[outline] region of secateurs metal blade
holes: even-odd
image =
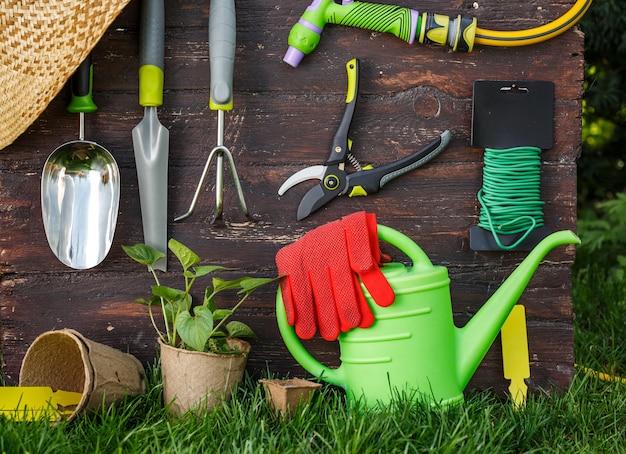
[[[355,58],[349,61],[346,65],[348,76],[348,89],[345,109],[339,126],[334,136],[328,160],[322,165],[311,166],[297,172],[287,179],[281,186],[277,192],[281,196],[292,187],[306,180],[315,179],[321,182],[310,189],[301,200],[297,213],[297,219],[302,220],[338,196],[346,195],[350,197],[367,195],[378,192],[384,185],[393,179],[423,165],[435,157],[448,145],[451,134],[447,129],[439,137],[418,151],[400,160],[375,168],[370,165],[361,166],[357,159],[351,154],[352,141],[347,137],[354,113],[356,104],[359,78],[359,60]],[[346,161],[358,170],[349,174],[345,172]]]

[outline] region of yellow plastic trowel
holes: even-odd
[[[82,393],[59,390],[53,392],[51,387],[0,387],[0,415],[20,421],[28,421],[46,418],[51,421],[55,421],[68,417],[72,414],[82,398]]]
[[[515,305],[513,309],[501,329],[501,337],[504,375],[505,379],[511,380],[509,391],[514,402],[516,409],[524,405],[526,400],[528,388],[524,380],[530,377],[530,371],[527,336],[525,309],[523,305]]]

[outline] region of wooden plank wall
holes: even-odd
[[[226,174],[225,205],[226,227],[216,228],[209,223],[214,206],[212,173],[192,218],[175,225],[173,217],[185,213],[216,135],[216,113],[208,109],[209,65],[207,35],[209,1],[168,0],[166,6],[165,97],[158,116],[171,133],[169,180],[169,235],[194,248],[209,263],[219,263],[259,276],[275,275],[275,252],[313,228],[361,209],[376,213],[380,223],[403,232],[420,244],[434,263],[449,267],[455,322],[462,326],[524,258],[524,253],[470,251],[468,229],[477,223],[479,212],[476,194],[482,184],[483,151],[470,146],[472,84],[477,79],[551,80],[556,84],[554,147],[544,152],[541,183],[546,223],[555,230],[576,228],[576,159],[580,151],[584,35],[574,28],[549,42],[521,48],[479,48],[466,55],[440,48],[406,43],[390,35],[332,25],[325,29],[319,47],[295,70],[282,62],[289,30],[308,5],[309,1],[237,0],[237,39],[234,110],[226,116],[225,143],[232,151],[254,222],[248,224],[238,210],[236,194]],[[87,117],[86,137],[107,147],[117,159],[122,176],[120,209],[114,243],[106,261],[91,270],[75,271],[60,264],[47,245],[41,218],[40,175],[47,156],[57,146],[77,137],[78,119],[65,111],[69,93],[66,87],[42,115],[13,145],[0,151],[0,318],[3,373],[8,384],[16,384],[23,355],[34,338],[43,331],[71,327],[92,339],[132,353],[147,364],[155,362],[156,340],[144,307],[133,301],[146,295],[153,280],[146,270],[126,257],[120,246],[143,242],[131,130],[144,117],[137,98],[139,0],[131,1],[94,50],[94,97],[100,111]],[[351,134],[357,158],[380,165],[407,155],[449,128],[453,137],[447,149],[428,165],[391,182],[376,196],[337,200],[300,223],[295,217],[298,202],[310,185],[304,184],[279,197],[276,189],[293,171],[323,162],[344,106],[346,86],[345,63],[355,56],[361,60],[360,94]],[[543,262],[520,300],[527,308],[531,366],[530,389],[568,386],[574,364],[570,273],[575,247],[556,248]],[[491,0],[442,2],[427,0],[417,3],[382,1],[450,15],[461,13],[475,15],[481,28],[506,30],[534,27],[559,17],[572,5],[571,0]],[[277,374],[305,375],[283,345],[276,324],[274,310],[275,288],[266,288],[254,296],[239,317],[259,333],[247,367],[252,374],[268,369]],[[505,390],[498,340],[479,368],[469,388]],[[337,344],[314,339],[306,345],[321,361],[331,366],[339,364]],[[400,252],[383,245],[397,262],[404,259]],[[162,277],[169,285],[179,282],[172,272]],[[177,265],[170,255],[170,271]]]

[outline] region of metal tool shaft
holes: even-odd
[[[248,210],[243,192],[231,152],[228,148],[224,146],[224,110],[218,110],[217,144],[210,153],[205,165],[199,182],[197,186],[189,208],[187,212],[179,217],[175,218],[175,222],[183,221],[192,215],[194,211],[212,162],[215,157],[216,161],[216,183],[215,192],[216,203],[215,212],[211,223],[216,223],[221,219],[223,212],[223,178],[224,156],[226,156],[228,163],[230,167],[242,210],[245,216],[249,216]]]
[[[194,210],[212,161],[216,156],[216,205],[212,224],[221,220],[223,211],[223,177],[224,155],[227,159],[233,176],[241,207],[246,217],[248,217],[248,212],[243,193],[231,152],[224,144],[224,111],[233,109],[233,92],[232,88],[234,67],[236,28],[235,0],[211,0],[210,6],[209,29],[209,49],[211,78],[209,107],[218,112],[217,125],[217,143],[209,155],[188,211],[183,215],[175,218],[176,223],[190,217]]]

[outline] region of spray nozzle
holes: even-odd
[[[476,18],[459,15],[452,18],[440,14],[426,13],[420,15],[417,11],[404,7],[347,0],[343,0],[340,5],[332,0],[314,0],[307,8],[298,21],[292,28],[289,35],[289,48],[283,60],[292,66],[297,67],[306,54],[310,53],[318,46],[324,26],[329,23],[354,27],[391,34],[411,44],[417,39],[420,43],[449,46],[455,51],[470,52],[473,47],[476,30]]]

